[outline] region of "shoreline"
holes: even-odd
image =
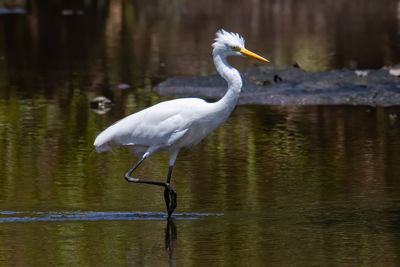
[[[400,105],[400,77],[391,75],[388,68],[377,69],[357,70],[342,69],[317,72],[310,72],[294,67],[256,67],[240,70],[243,81],[243,87],[237,104],[299,105],[346,105],[393,106]],[[170,95],[184,97],[202,97],[212,99],[220,99],[226,92],[226,82],[217,74],[198,77],[178,77],[168,78],[153,89],[162,95]]]

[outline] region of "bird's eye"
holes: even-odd
[[[231,47],[233,51],[240,51],[240,47],[238,46],[233,46]]]

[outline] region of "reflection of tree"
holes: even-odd
[[[54,97],[69,98],[73,87],[94,91],[109,97],[119,97],[119,90],[114,90],[117,84],[122,82],[132,84],[134,88],[152,86],[148,79],[158,80],[173,75],[195,75],[215,72],[210,56],[212,39],[216,30],[222,27],[245,34],[248,46],[271,59],[277,65],[291,65],[295,60],[306,69],[318,70],[336,67],[379,67],[386,64],[394,64],[399,57],[397,43],[396,12],[397,0],[385,0],[385,4],[360,0],[351,2],[343,0],[337,1],[275,1],[271,0],[246,2],[222,0],[205,2],[187,1],[132,1],[110,0],[106,1],[29,1],[29,15],[1,17],[0,34],[3,38],[0,44],[0,53],[6,57],[9,74],[6,79],[22,88],[36,91],[38,87]],[[83,15],[63,16],[62,10],[83,10]],[[236,60],[238,67],[254,62]],[[73,77],[77,83],[70,83]]]
[[[192,150],[183,152],[177,163],[175,187],[182,193],[179,211],[221,212],[254,213],[261,217],[284,218],[288,215],[288,206],[319,209],[323,212],[329,211],[332,205],[348,204],[347,210],[357,209],[367,199],[371,199],[371,205],[391,208],[387,201],[388,190],[396,194],[399,154],[397,141],[400,130],[396,115],[398,109],[371,109],[363,107],[299,107],[239,106],[227,123]],[[127,151],[121,150],[104,154],[90,154],[93,140],[102,125],[114,121],[120,114],[110,114],[109,118],[98,116],[87,108],[87,93],[75,89],[69,106],[62,106],[38,94],[32,99],[20,99],[13,97],[6,101],[0,101],[0,158],[0,175],[3,179],[0,191],[2,209],[28,209],[140,210],[159,210],[165,208],[160,191],[137,186],[133,187],[124,185],[123,172],[135,160]],[[243,234],[242,220],[233,221],[230,226],[220,230],[218,225],[209,226],[225,240],[224,248],[211,241],[185,248],[190,251],[188,258],[172,258],[177,261],[192,261],[195,251],[207,248],[218,252],[214,257],[221,255],[232,260],[231,251],[261,246],[257,237],[268,231],[263,220],[253,225],[249,234]],[[163,180],[166,154],[155,155],[140,171],[141,176]],[[332,236],[323,231],[312,233],[313,239],[305,237],[313,248],[323,245],[321,240],[327,240],[326,249],[334,249],[347,240],[342,236]],[[63,234],[70,235],[86,231],[68,226],[62,226],[47,234],[57,239]],[[171,252],[174,245],[174,229],[167,226],[164,232],[160,227],[159,232],[165,234],[165,244]],[[81,240],[74,245],[66,244],[53,248],[65,252],[69,249],[82,251],[87,241]],[[282,244],[294,242],[283,230],[273,231],[274,238]],[[390,235],[386,235],[379,240],[388,247]],[[365,247],[374,247],[375,240],[366,241]],[[287,245],[275,249],[275,253],[285,251]],[[99,250],[107,251],[111,246],[104,244]],[[197,234],[186,232],[184,240]],[[345,251],[335,250],[338,255],[347,255]],[[332,214],[322,214],[321,218],[331,218]],[[290,210],[302,219],[304,214]],[[363,217],[356,217],[359,223],[363,224]],[[110,243],[119,246],[118,239]],[[68,253],[58,256],[64,260]],[[80,260],[90,257],[82,254]],[[120,229],[121,236],[127,230]],[[135,244],[139,247],[150,244]]]

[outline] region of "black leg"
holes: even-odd
[[[146,157],[144,157],[136,163],[133,168],[128,171],[125,176],[125,179],[129,182],[141,183],[150,184],[161,186],[165,187],[166,185],[165,183],[159,182],[150,181],[142,180],[137,178],[131,177],[131,175],[136,168],[143,162]]]
[[[136,168],[143,162],[146,157],[144,157],[136,163],[133,168],[128,171],[125,176],[125,179],[129,182],[141,183],[148,184],[156,185],[165,187],[164,194],[165,201],[167,209],[168,215],[168,217],[170,217],[177,206],[177,195],[175,190],[170,184],[171,177],[172,171],[173,166],[170,166],[169,169],[166,183],[160,182],[142,180],[137,178],[131,177],[131,175]]]
[[[171,177],[172,173],[173,166],[170,166],[169,169],[166,183],[165,184],[164,196],[167,209],[168,213],[168,217],[170,217],[177,206],[177,194],[175,190],[170,184]]]

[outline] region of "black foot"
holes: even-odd
[[[174,188],[167,182],[167,183],[143,180],[136,178],[130,176],[131,172],[128,172],[125,176],[126,181],[130,182],[139,183],[149,184],[161,186],[165,187],[164,194],[165,201],[167,209],[168,215],[168,217],[170,217],[177,206],[177,194]]]
[[[164,196],[168,214],[168,217],[170,217],[177,206],[177,194],[175,190],[169,183],[165,183],[165,185]]]

